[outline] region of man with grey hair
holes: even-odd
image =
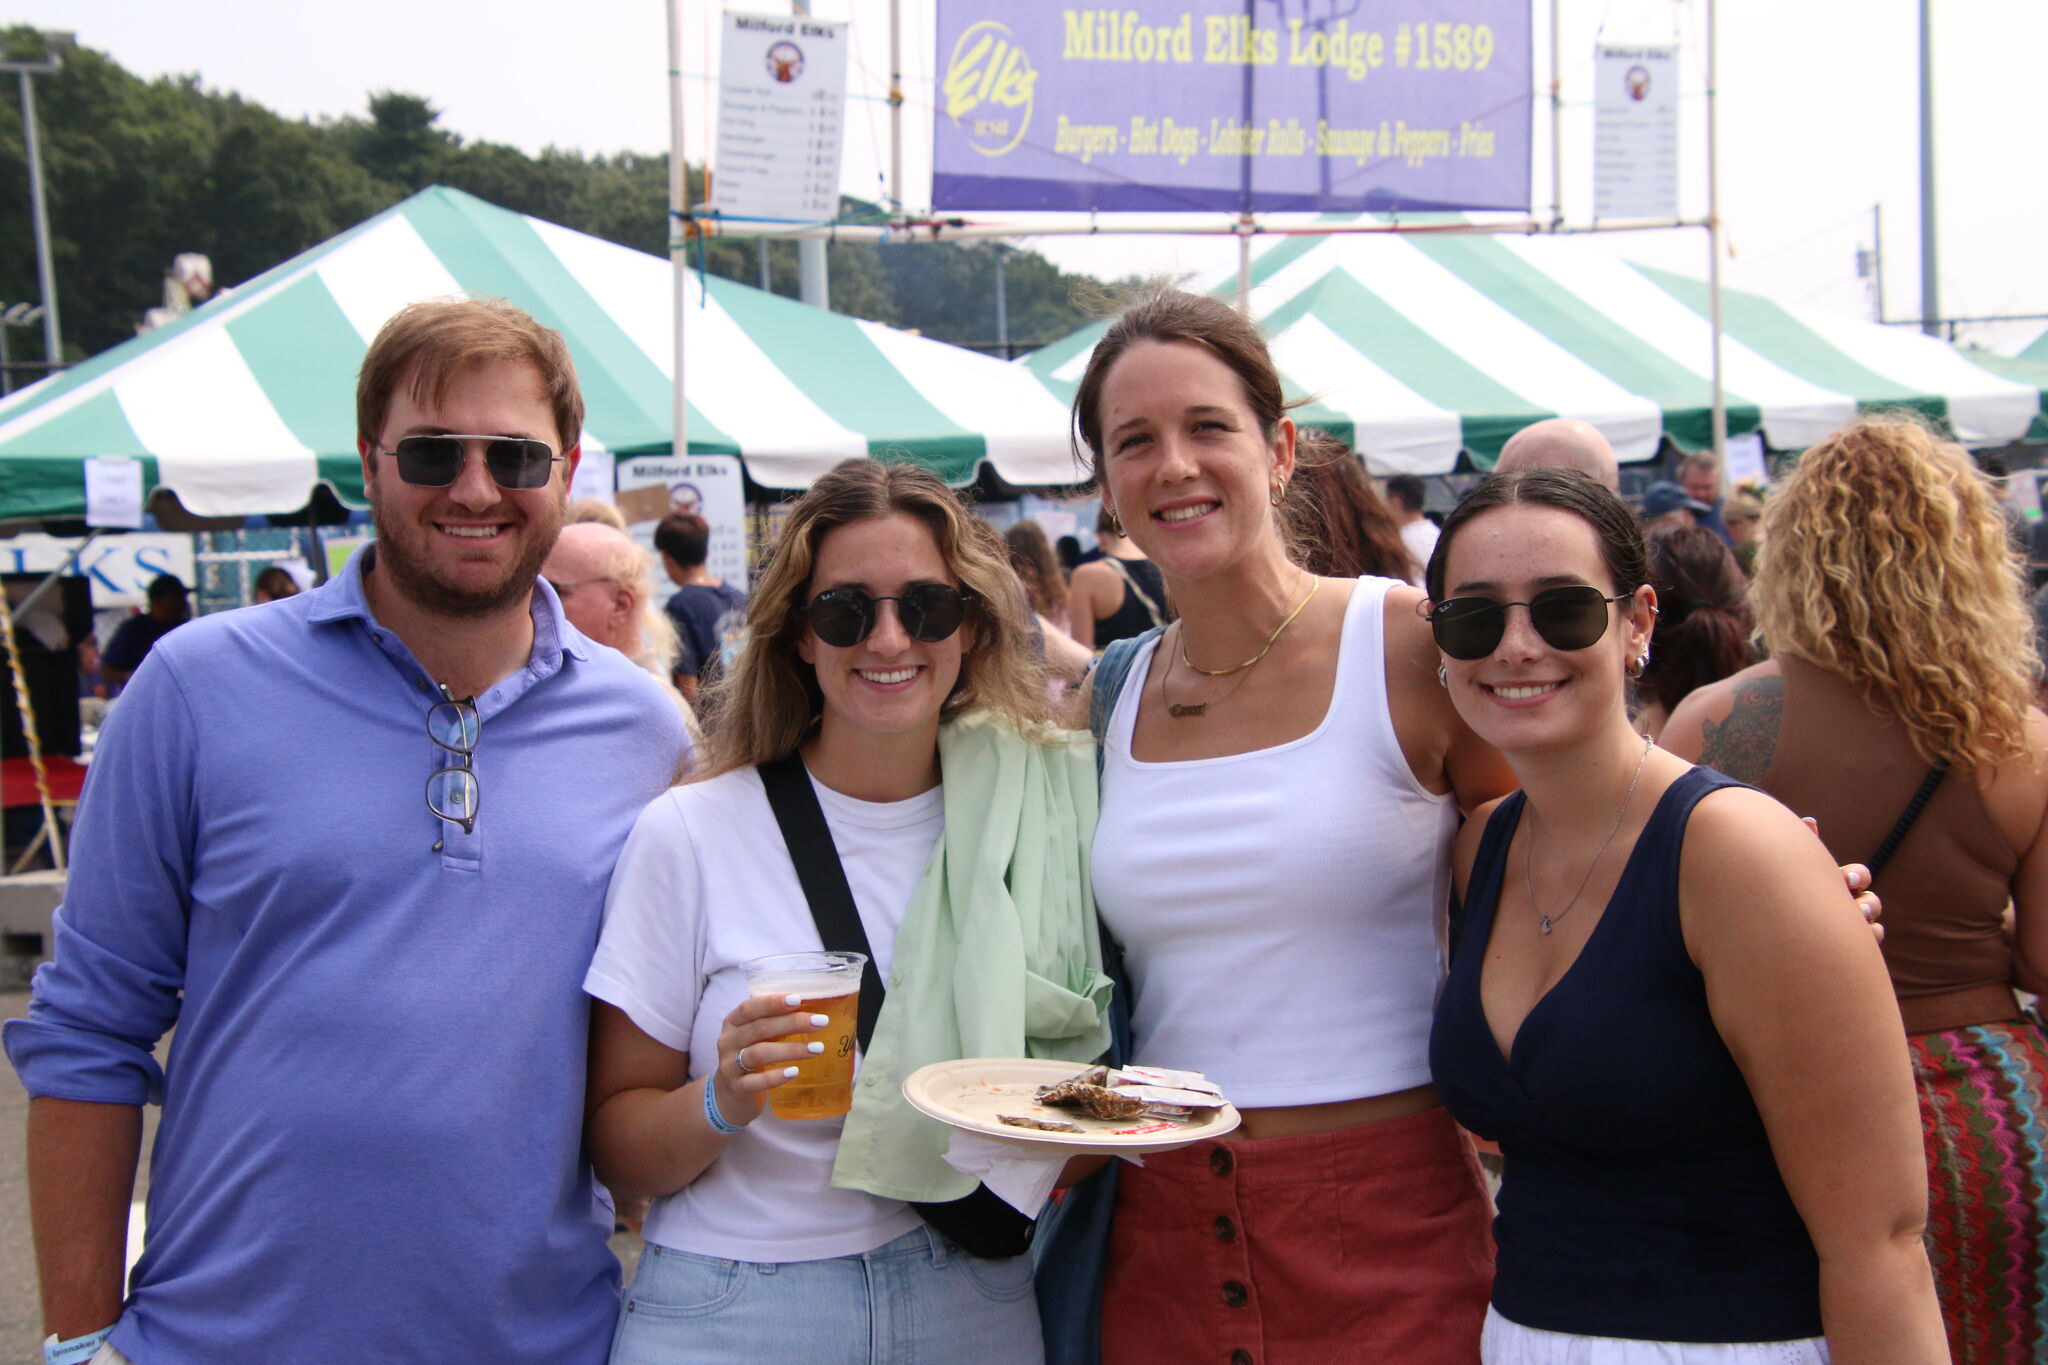
[[[1578,470],[1597,478],[1609,488],[1619,493],[1618,463],[1610,444],[1597,427],[1580,419],[1559,417],[1539,421],[1515,433],[1505,444],[1495,468],[1500,472],[1532,468],[1565,468]]]
[[[655,600],[651,556],[626,534],[598,519],[565,524],[540,572],[555,590],[570,624],[592,641],[616,649],[657,680],[691,723],[695,717],[669,678],[679,649],[675,626]]]

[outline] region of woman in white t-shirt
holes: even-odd
[[[817,1365],[878,1359],[1041,1361],[1029,1259],[973,1257],[931,1229],[907,1200],[938,1201],[969,1193],[975,1182],[943,1164],[946,1129],[909,1112],[896,1091],[915,1065],[960,1055],[1098,1055],[1106,1044],[1106,999],[1084,869],[1095,786],[1090,750],[1033,730],[1046,692],[1030,658],[1024,600],[999,538],[926,471],[853,460],[828,473],[794,506],[750,603],[748,645],[712,699],[710,759],[703,773],[652,802],[626,844],[611,885],[600,943],[585,985],[594,1003],[588,1136],[598,1173],[610,1187],[653,1195],[643,1256],[614,1335],[613,1362],[750,1362],[773,1354]],[[806,1063],[808,1043],[778,1041],[812,1024],[781,997],[750,998],[740,964],[761,955],[852,946],[822,942],[755,766],[800,753],[828,827],[888,996],[845,1119],[783,1120],[765,1110],[766,1095]],[[1030,891],[1014,898],[988,867],[1022,869]]]

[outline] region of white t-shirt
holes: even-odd
[[[1415,586],[1422,586],[1424,573],[1440,534],[1440,529],[1434,522],[1425,517],[1419,520],[1400,527],[1400,535],[1416,566],[1410,580]]]
[[[724,1019],[748,994],[740,963],[766,954],[818,950],[823,946],[756,770],[748,768],[670,790],[647,806],[626,843],[609,887],[601,938],[584,984],[586,992],[623,1010],[650,1038],[689,1055],[693,1080],[717,1064],[716,1042]],[[843,1119],[781,1120],[764,1110],[693,1183],[653,1204],[643,1231],[648,1242],[694,1254],[756,1262],[806,1261],[866,1252],[916,1227],[920,1220],[908,1205],[829,1184]],[[886,981],[896,932],[944,830],[942,787],[901,802],[870,804],[813,783],[881,975]]]

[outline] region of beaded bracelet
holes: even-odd
[[[714,1130],[725,1135],[736,1135],[742,1131],[743,1125],[735,1125],[726,1120],[718,1108],[715,1092],[715,1078],[707,1077],[704,1089],[706,1119]]]

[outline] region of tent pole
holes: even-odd
[[[672,451],[677,458],[687,454],[687,405],[684,385],[687,243],[683,230],[687,193],[684,134],[683,42],[678,0],[667,0],[671,150],[669,170],[669,244],[674,312],[672,400]]]
[[[901,217],[906,214],[902,180],[902,108],[904,100],[902,74],[900,0],[890,0],[890,84],[888,98],[890,109],[891,146],[890,193],[894,216]]]
[[[1707,224],[1710,255],[1709,274],[1712,350],[1712,448],[1723,493],[1728,489],[1729,473],[1726,456],[1727,436],[1727,416],[1724,378],[1722,289],[1721,285],[1722,227],[1718,209],[1716,19],[1715,0],[1706,0],[1706,76]]]
[[[1254,222],[1250,214],[1246,213],[1240,217],[1236,230],[1238,237],[1238,273],[1235,303],[1236,309],[1247,316],[1251,315],[1250,291],[1251,287],[1251,244]]]
[[[1561,153],[1562,149],[1561,122],[1562,103],[1560,22],[1559,13],[1563,0],[1550,0],[1550,54],[1551,76],[1550,120],[1552,217],[1550,226],[1553,233],[1563,224],[1562,181]]]
[[[0,641],[6,649],[18,714],[40,804],[54,868],[61,872],[67,866],[62,833],[57,821],[55,807],[43,758],[39,728],[31,691],[18,648],[15,627],[15,614],[4,591],[0,591]],[[33,842],[28,853],[35,851]],[[48,579],[37,591],[48,585]]]

